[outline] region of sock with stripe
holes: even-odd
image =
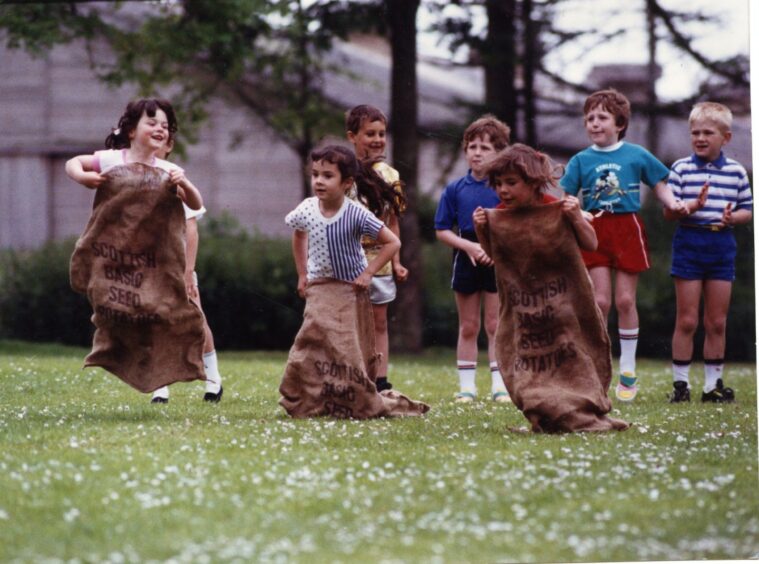
[[[494,394],[500,391],[506,391],[502,376],[499,369],[497,362],[493,361],[494,362],[490,362],[491,382],[491,393]]]
[[[683,381],[689,384],[689,373],[691,364],[691,360],[681,360],[673,359],[672,362],[673,382]]]
[[[476,394],[476,386],[475,379],[477,362],[475,361],[457,360],[457,367],[460,387],[460,391],[464,392],[464,391]]]
[[[620,359],[620,373],[629,372],[635,375],[636,363],[636,354],[639,332],[639,328],[629,329],[625,329],[619,328],[619,334],[621,354]]]
[[[704,359],[705,369],[705,380],[703,390],[706,394],[716,388],[718,379],[722,378],[724,363],[724,358],[720,358],[716,359]]]

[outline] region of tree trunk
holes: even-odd
[[[657,73],[656,54],[657,48],[656,25],[656,18],[653,4],[651,0],[646,0],[647,31],[648,35],[648,69],[649,81],[647,85],[647,94],[646,98],[647,112],[647,149],[654,154],[658,154],[658,133],[656,109],[657,105],[656,85]]]
[[[392,347],[406,351],[419,351],[423,344],[422,338],[423,320],[421,242],[418,218],[418,144],[417,128],[418,116],[417,102],[416,47],[416,16],[421,0],[386,0],[387,20],[390,36],[392,61],[391,82],[391,101],[389,130],[392,137],[392,164],[399,171],[400,177],[405,183],[408,207],[400,223],[402,247],[401,252],[401,262],[410,270],[407,282],[398,285],[398,297],[392,309],[390,335]]]
[[[536,112],[534,80],[536,59],[540,56],[536,45],[537,33],[537,27],[532,20],[533,4],[532,0],[522,0],[523,46],[522,64],[523,72],[523,109],[525,129],[525,142],[529,145],[535,147],[538,143],[536,127]]]
[[[482,55],[485,75],[485,105],[500,119],[506,122],[512,128],[512,138],[517,138],[517,95],[515,87],[515,64],[516,60],[515,35],[516,0],[486,0],[486,9],[488,21],[487,37]]]

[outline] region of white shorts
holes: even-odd
[[[371,281],[370,288],[370,301],[372,304],[379,305],[391,302],[396,298],[396,284],[393,275],[387,275],[385,276],[374,276]]]

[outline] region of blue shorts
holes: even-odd
[[[456,249],[453,255],[453,273],[451,286],[454,291],[466,294],[471,294],[482,291],[496,293],[497,291],[494,266],[488,267],[481,265],[472,265],[468,255],[463,251]],[[459,235],[465,239],[477,242],[476,234],[472,232],[463,232]]]
[[[716,280],[735,281],[735,260],[737,252],[737,246],[732,228],[719,231],[711,231],[707,229],[684,227],[680,225],[675,233],[672,245],[672,263],[670,275],[687,280]]]

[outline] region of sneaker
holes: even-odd
[[[727,403],[731,403],[735,401],[735,395],[733,389],[724,387],[722,379],[721,378],[717,380],[716,387],[712,390],[708,392],[703,392],[701,398],[701,402]]]
[[[462,391],[457,393],[454,401],[458,403],[470,403],[474,401],[476,396],[475,393],[467,391]]]
[[[164,397],[158,396],[154,396],[156,397],[152,397],[151,402],[153,404],[167,404],[169,401],[169,399]]]
[[[690,402],[690,390],[687,382],[683,381],[675,381],[673,384],[674,389],[672,393],[669,397],[670,404],[671,403]]]
[[[511,403],[511,399],[509,394],[507,390],[498,390],[492,393],[492,400],[497,403]]]
[[[636,396],[638,391],[637,378],[632,372],[624,372],[620,374],[619,381],[615,390],[615,394],[617,399],[624,402],[631,402]]]
[[[206,392],[203,398],[204,401],[209,402],[216,403],[220,402],[223,394],[223,387],[220,388],[218,393]]]

